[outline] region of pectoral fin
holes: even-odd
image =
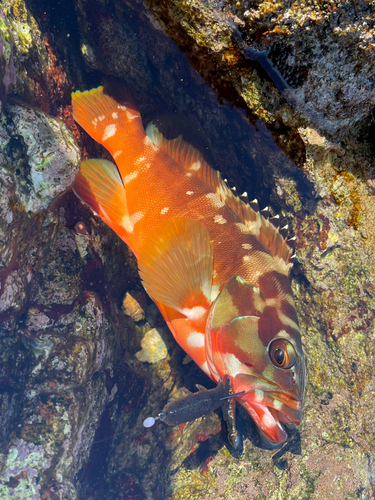
[[[148,242],[142,249],[138,258],[139,273],[146,290],[154,301],[165,305],[187,316],[200,313],[198,307],[209,308],[210,302],[213,267],[213,251],[209,233],[204,224],[196,220],[179,218],[168,220],[157,227],[152,233]]]

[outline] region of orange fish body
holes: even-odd
[[[132,103],[115,100],[100,87],[88,92],[72,94],[74,118],[90,135],[110,152],[117,166],[105,160],[90,160],[83,162],[73,188],[78,197],[90,206],[130,247],[138,260],[140,275],[147,292],[158,306],[176,340],[201,369],[216,382],[229,375],[235,393],[245,391],[237,400],[249,413],[267,440],[273,444],[285,442],[287,436],[281,424],[300,424],[304,382],[304,371],[300,334],[288,276],[293,254],[282,234],[255,209],[239,200],[225,184],[218,173],[209,167],[199,152],[184,143],[180,138],[168,142],[153,126],[145,134],[140,114]]]

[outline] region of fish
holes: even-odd
[[[218,172],[210,167],[201,153],[181,138],[166,139],[153,123],[144,129],[140,112],[131,98],[114,93],[110,87],[101,86],[95,89],[72,94],[73,118],[96,141],[107,149],[115,163],[102,159],[89,159],[82,162],[72,187],[75,194],[97,214],[131,249],[137,259],[140,278],[147,293],[158,307],[175,339],[191,359],[218,385],[229,379],[231,397],[226,420],[231,444],[238,446],[239,437],[235,422],[235,406],[238,402],[254,421],[264,442],[272,448],[282,445],[288,438],[287,428],[301,423],[305,376],[304,359],[299,325],[289,275],[295,258],[294,249],[295,238],[287,238],[288,227],[279,228],[279,217],[270,218],[268,208],[260,211],[257,199],[247,204],[231,190]]]

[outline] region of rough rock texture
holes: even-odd
[[[375,426],[374,366],[375,190],[371,113],[374,106],[374,6],[369,2],[185,1],[81,0],[52,3],[48,0],[0,0],[13,50],[17,79],[0,122],[0,495],[2,499],[102,500],[227,499],[372,499],[375,495],[374,472]],[[106,155],[72,123],[69,93],[77,87],[84,89],[98,85],[105,76],[120,77],[133,92],[145,123],[168,112],[184,133],[240,192],[245,191],[283,216],[298,237],[293,283],[306,354],[308,375],[303,422],[280,451],[263,450],[252,423],[244,412],[239,411],[239,424],[244,436],[243,453],[233,454],[228,448],[221,418],[215,414],[178,428],[167,428],[160,424],[146,431],[141,421],[161,410],[168,398],[181,396],[183,386],[193,391],[195,383],[210,384],[173,341],[155,306],[149,301],[138,281],[135,262],[124,244],[66,189],[77,171],[80,156]],[[156,347],[164,355],[153,357],[144,339],[157,330]],[[0,37],[8,36],[0,21]]]
[[[329,0],[322,2],[300,0],[289,2],[273,0],[253,1],[204,2],[194,1],[159,2],[150,0],[151,8],[173,38],[183,40],[192,39],[192,56],[201,52],[212,57],[205,57],[206,66],[203,70],[208,76],[217,63],[226,72],[219,78],[234,87],[251,111],[271,124],[278,120],[290,125],[295,118],[283,103],[284,99],[298,110],[301,119],[331,135],[345,137],[358,131],[369,118],[375,104],[375,82],[371,76],[374,72],[375,56],[374,3],[366,1],[341,1]],[[282,94],[275,94],[264,79],[264,70]],[[248,63],[254,59],[261,62],[263,67],[258,75],[259,65],[255,70]],[[266,53],[275,66],[275,69],[266,59]]]
[[[16,76],[14,64],[13,43],[13,39],[11,30],[7,22],[4,12],[0,8],[0,110],[2,107],[9,89],[10,85],[16,83]]]

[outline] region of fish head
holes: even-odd
[[[302,347],[296,315],[289,321],[284,317],[286,312],[275,311],[277,301],[267,301],[259,288],[238,276],[234,276],[220,293],[211,307],[206,326],[206,354],[209,367],[214,379],[219,380],[228,375],[232,381],[234,393],[244,393],[235,399],[245,408],[260,430],[263,441],[273,447],[281,444],[287,440],[287,434],[282,424],[291,426],[300,424],[304,386],[304,367]],[[281,310],[283,306],[282,300],[280,306]]]

